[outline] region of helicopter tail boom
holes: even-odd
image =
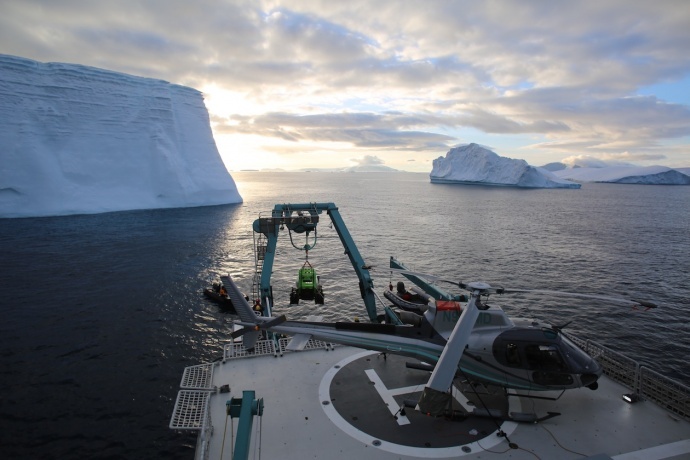
[[[242,322],[254,324],[259,324],[260,321],[256,314],[230,276],[228,276],[228,280],[225,284],[228,295],[236,311]],[[244,347],[248,349],[254,348],[259,336],[258,330],[253,330],[250,332],[244,332],[242,337]]]

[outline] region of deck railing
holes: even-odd
[[[663,408],[683,419],[690,421],[690,387],[660,374],[655,371],[620,353],[591,340],[583,340],[567,334],[567,337],[600,363],[605,374],[613,380],[629,388],[636,396],[653,401]]]

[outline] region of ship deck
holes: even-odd
[[[239,345],[226,346],[223,361],[186,368],[170,428],[199,430],[196,459],[230,459],[239,428],[239,418],[227,416],[227,402],[232,398],[241,398],[244,391],[251,390],[264,402],[262,416],[254,417],[250,446],[253,458],[278,459],[412,459],[416,458],[519,459],[564,459],[587,458],[624,460],[643,459],[690,459],[690,422],[646,400],[629,405],[621,398],[629,389],[603,376],[596,391],[585,388],[565,391],[556,401],[507,394],[501,389],[476,386],[455,392],[453,411],[458,415],[454,419],[428,416],[404,405],[405,400],[412,401],[419,396],[429,376],[429,372],[405,367],[409,358],[314,342],[301,351],[284,351],[284,343],[276,350],[270,341],[263,341],[249,354]],[[524,419],[559,413],[537,423],[509,421],[471,414],[482,413]],[[532,393],[536,396],[558,397],[561,393]]]

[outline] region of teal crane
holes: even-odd
[[[368,316],[372,322],[378,322],[373,285],[369,270],[358,250],[340,214],[337,206],[333,203],[303,203],[299,204],[275,204],[270,217],[260,217],[254,221],[253,228],[254,232],[263,234],[266,239],[266,247],[262,250],[263,262],[259,287],[259,296],[264,316],[270,316],[274,303],[270,281],[277,243],[279,231],[285,228],[296,233],[308,233],[315,230],[321,214],[325,212],[329,216],[359,280],[360,293],[364,301]],[[305,244],[304,249],[308,251],[314,245]]]
[[[249,458],[251,435],[254,416],[263,416],[263,398],[256,400],[254,390],[244,390],[242,398],[233,398],[227,401],[226,406],[226,412],[228,416],[239,419],[238,425],[237,438],[233,452],[233,458],[239,460],[245,460]]]

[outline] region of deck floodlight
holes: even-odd
[[[640,397],[638,394],[634,393],[630,393],[628,394],[624,394],[622,397],[625,402],[632,404],[637,402],[640,401]]]

